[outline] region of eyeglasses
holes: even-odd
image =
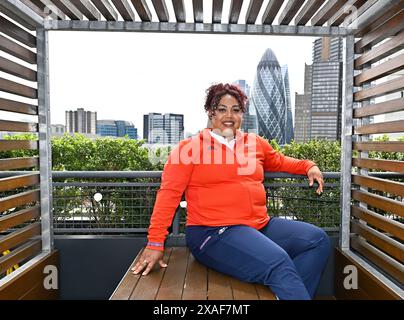
[[[217,114],[223,115],[227,113],[228,112],[228,108],[225,106],[220,105],[213,109],[213,111],[219,113]],[[239,115],[244,112],[243,111],[241,107],[237,106],[233,106],[232,108],[231,106],[230,112],[235,115]]]

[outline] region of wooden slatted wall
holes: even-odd
[[[0,171],[25,171],[27,173],[0,178],[0,279],[24,264],[42,251],[40,213],[40,190],[39,185],[40,175],[31,171],[34,169],[38,170],[39,165],[37,153],[38,147],[38,141],[28,141],[6,138],[14,133],[38,133],[37,58],[35,28],[27,28],[17,23],[9,12],[0,8],[0,115]],[[32,156],[25,155],[21,152],[14,151],[30,151]]]
[[[357,252],[385,273],[390,276],[392,280],[400,283],[404,283],[404,179],[384,178],[371,177],[370,172],[387,172],[404,173],[404,140],[400,141],[377,141],[377,137],[383,134],[393,134],[390,140],[404,135],[404,8],[400,2],[397,6],[362,30],[358,30],[357,36],[360,36],[355,43],[355,54],[354,66],[355,70],[354,85],[356,87],[354,95],[354,138],[353,147],[354,153],[352,161],[353,170],[352,179],[351,233],[350,245],[352,250]],[[382,152],[389,156],[388,160],[375,159],[376,152]]]

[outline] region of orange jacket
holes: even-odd
[[[232,225],[246,225],[260,230],[268,221],[266,192],[263,185],[264,171],[281,171],[296,174],[305,174],[315,163],[308,160],[300,160],[285,156],[273,149],[267,141],[257,135],[237,132],[235,146],[233,151],[226,146],[220,143],[209,134],[209,129],[204,129],[200,134],[182,141],[172,150],[162,173],[161,187],[158,191],[149,229],[147,248],[163,251],[166,237],[174,215],[184,192],[187,203],[187,225],[221,226]]]

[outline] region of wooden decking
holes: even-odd
[[[186,247],[167,248],[165,255],[165,261],[168,261],[168,268],[162,268],[155,266],[153,271],[146,276],[134,275],[131,270],[140,255],[136,257],[114,292],[110,298],[112,300],[276,300],[274,295],[266,286],[242,282],[236,279],[215,271],[204,266],[197,262]]]

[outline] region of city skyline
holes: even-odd
[[[254,36],[191,35],[187,34],[172,35],[169,48],[167,42],[161,42],[162,38],[160,34],[152,34],[92,33],[90,39],[86,32],[75,34],[67,32],[56,36],[50,32],[50,75],[53,85],[51,89],[51,124],[64,123],[63,115],[65,110],[74,107],[80,107],[97,113],[99,119],[123,119],[133,122],[139,133],[143,132],[143,114],[151,112],[184,114],[185,133],[189,132],[194,133],[206,126],[207,117],[203,109],[205,91],[212,83],[223,82],[231,83],[238,79],[244,79],[249,83],[253,83],[257,65],[264,51],[270,46],[277,53],[282,64],[288,64],[290,79],[290,92],[303,92],[304,64],[311,62],[312,45],[315,38]],[[290,40],[303,49],[296,55],[287,47]],[[83,76],[76,76],[79,70]],[[108,43],[108,47],[103,44]]]

